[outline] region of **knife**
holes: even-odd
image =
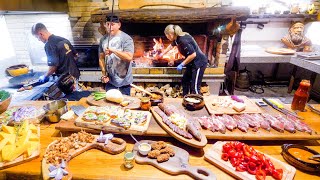
[[[286,115],[289,114],[295,117],[303,120],[304,118],[300,116],[298,116],[298,115],[283,108],[279,108],[277,105],[273,103],[269,100],[265,98],[262,98],[263,102],[264,101],[272,107],[282,113]]]
[[[279,108],[286,112],[290,114],[295,113],[293,114],[298,114],[296,112],[292,112],[286,109],[285,109],[283,105],[277,101],[273,99],[268,99],[268,100]]]

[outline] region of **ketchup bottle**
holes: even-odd
[[[309,97],[309,90],[311,85],[309,80],[302,80],[300,83],[299,87],[295,93],[294,96],[291,106],[292,111],[293,110],[297,110],[304,111],[305,106]]]

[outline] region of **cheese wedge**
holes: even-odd
[[[9,155],[7,160],[10,161],[11,161],[17,158],[25,152],[26,152],[28,147],[28,143],[24,143],[26,144],[17,147],[12,154]]]
[[[37,134],[32,133],[29,138],[29,141],[38,141],[38,143],[40,139],[39,138]]]
[[[9,134],[11,135],[7,137],[8,141],[7,145],[8,144],[12,145],[15,144],[16,138],[16,134]]]
[[[5,139],[3,139],[0,143],[0,152],[2,150],[4,146],[8,143],[9,139],[7,138]]]
[[[5,125],[2,125],[2,131],[7,133],[10,134],[14,134],[15,132],[15,131],[14,127],[9,126]]]
[[[37,134],[38,133],[38,129],[34,124],[30,124],[29,127],[29,128],[32,132],[33,133]]]
[[[29,121],[28,120],[24,120],[22,125],[19,130],[19,133],[17,134],[22,135],[28,132],[29,130]]]
[[[19,137],[17,142],[16,143],[17,147],[22,146],[23,146],[28,143],[30,137],[32,133],[30,129],[28,132],[24,134],[20,137]]]
[[[13,154],[16,147],[14,146],[16,145],[7,145],[3,147],[2,152],[2,160],[5,161],[11,161],[12,154]]]
[[[39,144],[40,146],[39,142],[34,142],[30,141],[28,144],[27,153],[27,157],[30,157],[31,156],[33,152],[37,151],[39,148]]]

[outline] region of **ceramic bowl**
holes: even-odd
[[[193,111],[202,109],[204,106],[205,105],[204,100],[202,96],[198,94],[187,94],[189,95],[185,95],[183,99],[183,103],[182,103],[185,108],[190,111]]]
[[[29,68],[25,65],[24,64],[20,64],[18,65],[10,66],[10,67],[6,69],[9,74],[14,77],[17,76],[24,75],[22,74],[27,74],[29,72]]]
[[[44,106],[43,107],[44,111],[45,109],[46,114],[45,116],[48,121],[52,123],[56,123],[60,121],[60,117],[68,111],[67,104],[67,102],[62,100],[56,100],[58,101],[53,101],[49,103]]]
[[[8,107],[9,106],[12,99],[12,98],[11,94],[8,98],[3,101],[0,102],[0,114],[6,111]]]
[[[319,173],[320,171],[320,163],[316,163],[316,160],[315,163],[310,163],[297,158],[292,154],[288,151],[288,150],[292,148],[296,148],[304,150],[309,152],[314,155],[319,154],[318,152],[314,150],[304,146],[295,144],[286,144],[282,145],[282,151],[281,153],[284,159],[292,165],[297,168],[303,171],[305,171],[311,173]]]
[[[144,156],[148,155],[148,154],[151,150],[151,145],[147,143],[141,143],[140,145],[139,143],[138,149],[140,154]]]
[[[150,92],[161,96],[161,98],[157,99],[152,99],[154,98],[150,97],[151,104],[152,106],[156,106],[160,103],[163,103],[163,94],[160,92],[154,91],[156,92]]]

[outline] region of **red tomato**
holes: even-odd
[[[281,180],[283,175],[283,169],[274,169],[272,173],[272,177],[276,179],[277,180]]]
[[[228,153],[229,157],[235,157],[236,151],[237,150],[231,149]]]
[[[223,145],[222,152],[224,153],[228,153],[232,148],[230,144],[231,143],[227,143]]]
[[[245,166],[241,164],[238,164],[240,165],[236,166],[236,171],[238,171],[242,172],[247,170],[246,166]]]
[[[255,163],[251,162],[250,161],[247,165],[247,171],[251,174],[255,175],[257,170],[257,167]]]
[[[226,153],[223,153],[221,157],[224,161],[228,161],[229,157],[230,156]]]
[[[265,180],[266,178],[266,173],[262,170],[261,169],[256,172],[256,176],[255,176],[257,180]]]

